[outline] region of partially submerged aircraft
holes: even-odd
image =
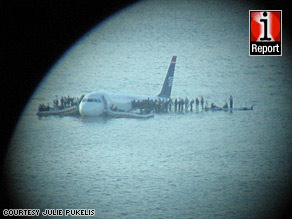
[[[166,99],[170,98],[172,87],[175,67],[176,61],[177,56],[173,56],[166,76],[164,82],[163,86],[160,93],[156,96],[138,95],[119,94],[99,92],[93,92],[86,95],[84,97],[79,105],[79,111],[81,115],[86,117],[97,116],[105,115],[107,111],[112,105],[116,106],[119,110],[127,111],[131,110],[132,106],[131,102],[135,100],[135,101],[149,99],[153,100],[158,99]]]

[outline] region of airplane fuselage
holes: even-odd
[[[170,98],[171,91],[172,87],[174,72],[176,60],[176,56],[173,56],[166,76],[164,82],[162,89],[158,96],[137,95],[123,94],[118,94],[102,92],[93,92],[86,95],[84,97],[79,105],[79,113],[83,116],[99,116],[105,114],[108,109],[113,106],[117,107],[119,110],[128,111],[132,110],[132,101],[145,100],[149,99],[152,100],[161,99],[166,99]]]
[[[152,100],[161,99],[167,99],[165,98],[156,96],[156,97],[152,96],[142,95],[136,95],[120,94],[110,93],[94,92],[89,94],[85,95],[83,99],[79,105],[79,111],[82,116],[88,116],[86,117],[95,116],[100,116],[105,114],[108,109],[112,106],[116,107],[120,110],[126,111],[126,112],[131,110],[132,108],[132,101],[140,101],[148,99]]]

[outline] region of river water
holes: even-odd
[[[128,8],[108,19],[88,33],[66,52],[52,68],[32,96],[23,113],[15,130],[6,160],[7,174],[12,198],[23,208],[56,209],[95,209],[95,217],[100,218],[256,218],[276,215],[283,205],[291,184],[291,125],[292,113],[291,46],[283,30],[283,57],[248,57],[248,10],[254,6],[232,1],[215,2],[207,1],[181,1],[145,1]],[[144,94],[155,95],[159,93],[171,59],[174,54],[178,56],[173,85],[172,97],[193,98],[204,96],[205,100],[221,106],[233,95],[235,107],[255,105],[253,111],[173,113],[155,115],[152,119],[121,119],[67,117],[45,117],[39,118],[35,115],[38,104],[50,102],[57,96],[78,96],[94,91],[106,91],[116,93]]]

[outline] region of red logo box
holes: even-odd
[[[249,10],[249,56],[282,56],[282,10]]]

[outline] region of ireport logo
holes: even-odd
[[[249,10],[249,56],[282,56],[282,10]]]

